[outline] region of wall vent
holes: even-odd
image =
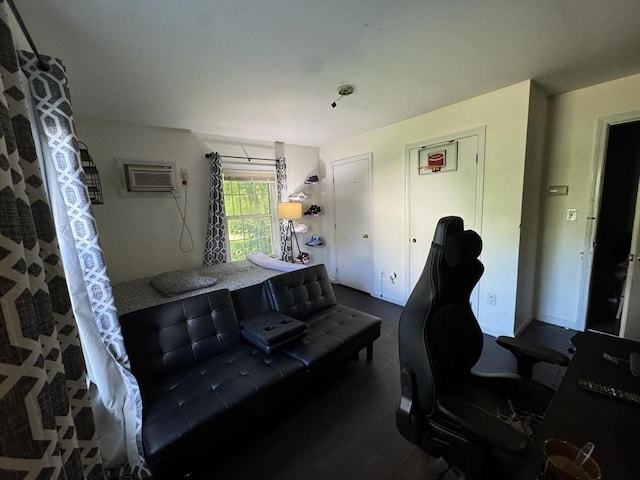
[[[175,183],[174,166],[171,164],[153,165],[149,164],[128,164],[124,163],[124,169],[126,186],[127,192],[172,192],[175,188]]]

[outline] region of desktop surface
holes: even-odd
[[[579,386],[579,381],[584,380],[630,392],[640,394],[640,378],[632,376],[628,360],[631,353],[640,351],[640,343],[596,333],[587,332],[575,335],[572,340],[576,348],[576,352],[540,426],[519,476],[523,480],[537,478],[544,468],[542,445],[546,439],[554,438],[571,442],[579,448],[588,442],[592,442],[596,445],[592,455],[600,467],[603,479],[640,479],[640,405],[588,391]],[[624,360],[618,364],[606,359],[606,355]]]

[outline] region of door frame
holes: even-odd
[[[372,163],[373,157],[372,152],[368,152],[337,160],[330,161],[331,173],[331,189],[333,224],[332,234],[333,236],[333,243],[334,273],[336,282],[339,283],[338,246],[336,240],[336,234],[337,226],[336,217],[335,186],[335,167],[363,160],[367,162],[368,173],[369,201],[370,208],[367,215],[370,228],[369,230],[368,255],[370,260],[369,265],[366,269],[368,274],[367,276],[368,292],[371,296],[373,292],[374,279],[373,250],[374,252],[373,243],[373,180]]]
[[[587,214],[583,249],[581,253],[582,261],[582,271],[580,279],[580,285],[576,325],[579,331],[585,331],[588,311],[594,254],[594,244],[596,240],[597,226],[600,212],[604,179],[604,170],[608,146],[610,126],[640,121],[640,110],[639,110],[599,118],[597,125],[593,167],[591,174],[589,190],[590,194]],[[634,215],[640,215],[637,210]]]
[[[405,217],[404,236],[406,240],[404,252],[405,256],[405,273],[404,297],[405,303],[411,292],[411,278],[410,225],[410,210],[411,206],[410,197],[410,175],[411,171],[410,158],[410,151],[419,148],[439,145],[469,137],[477,136],[477,158],[476,181],[476,202],[475,209],[474,230],[482,237],[482,215],[483,209],[484,187],[485,154],[486,132],[486,125],[453,133],[406,145],[404,149],[405,161],[405,201],[404,205]]]

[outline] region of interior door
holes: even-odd
[[[372,293],[373,275],[371,227],[372,223],[372,192],[371,169],[371,154],[367,154],[336,161],[331,163],[333,181],[335,232],[336,279],[339,284],[345,285],[368,293]]]
[[[478,153],[479,135],[463,136],[443,143],[415,145],[407,149],[408,165],[408,210],[409,252],[409,280],[406,291],[407,298],[423,270],[430,247],[436,225],[441,217],[452,215],[463,217],[466,229],[476,229],[476,211],[478,176]],[[424,160],[420,161],[421,151],[437,151],[440,145],[444,146],[457,142],[457,159],[455,169],[449,170],[443,169],[435,174],[418,167],[424,166]],[[472,303],[477,310],[477,294],[473,294]]]
[[[632,234],[631,246],[628,261],[627,275],[625,281],[620,330],[620,336],[633,340],[640,341],[640,187],[636,199],[635,215]]]
[[[598,169],[600,181],[594,184],[593,203],[598,206],[595,214],[587,217],[589,222],[585,245],[585,258],[583,270],[584,285],[588,295],[586,302],[586,329],[625,337],[625,330],[630,333],[635,328],[640,328],[640,316],[634,313],[633,304],[627,318],[630,322],[623,328],[622,316],[625,303],[638,300],[624,291],[633,279],[628,277],[634,261],[628,262],[626,257],[637,258],[635,224],[640,213],[636,205],[640,171],[640,123],[637,119],[613,123],[602,120],[600,127],[600,156]]]

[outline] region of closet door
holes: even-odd
[[[620,336],[631,340],[640,341],[640,295],[637,294],[640,292],[640,186],[639,184],[637,194],[631,245],[628,260],[628,266],[624,289],[624,297],[621,322]]]
[[[362,155],[332,162],[333,194],[334,200],[336,279],[339,284],[345,285],[368,293],[372,293],[373,277],[372,248],[372,195],[371,154]]]
[[[407,164],[408,245],[409,273],[406,289],[407,299],[423,270],[438,220],[442,217],[451,215],[461,217],[464,221],[465,229],[475,229],[480,222],[477,217],[479,175],[478,158],[479,134],[461,134],[446,141],[424,142],[406,148]],[[435,173],[426,168],[425,154],[447,149],[446,167]],[[472,297],[472,304],[477,313],[477,292]]]

